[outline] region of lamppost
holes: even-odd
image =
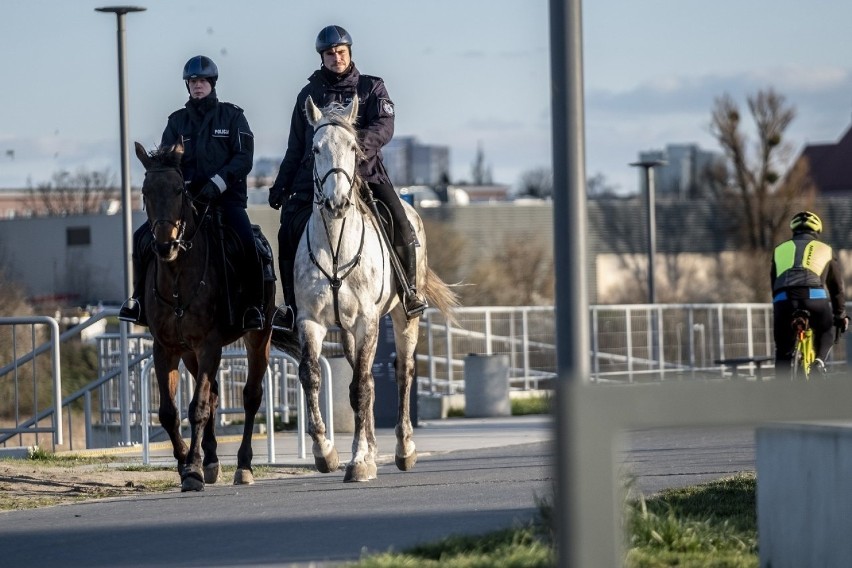
[[[125,70],[126,65],[125,50],[125,15],[128,13],[146,11],[145,7],[127,6],[96,7],[95,11],[116,14],[117,20],[118,67],[121,158],[122,191],[121,196],[123,217],[124,253],[124,278],[125,298],[130,297],[132,293],[132,233],[131,189],[129,165],[129,142],[127,136],[128,111],[126,100],[127,84]],[[130,398],[127,353],[127,322],[120,322],[121,350],[121,384],[120,388],[121,398],[120,404],[122,417],[122,444],[131,445],[129,416]]]
[[[654,167],[665,165],[667,161],[650,159],[636,162],[630,164],[631,166],[643,168],[646,188],[647,224],[647,243],[648,265],[648,300],[649,304],[656,304],[655,275],[656,237],[655,204]]]

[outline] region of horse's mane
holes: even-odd
[[[355,125],[349,122],[347,118],[344,105],[338,102],[332,102],[321,109],[322,117],[333,125],[341,127],[348,131],[354,137],[356,144],[356,159],[362,160],[365,156],[358,137],[358,133]]]
[[[181,154],[174,154],[175,145],[164,145],[147,152],[148,156],[159,166],[180,167],[180,158]]]

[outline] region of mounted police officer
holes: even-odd
[[[778,245],[774,251],[771,270],[771,281],[773,294],[774,336],[776,347],[776,373],[784,373],[789,369],[794,343],[794,333],[791,327],[792,315],[795,310],[803,309],[810,313],[809,322],[814,335],[816,356],[815,367],[819,372],[825,372],[825,361],[833,344],[833,331],[835,326],[844,333],[850,323],[845,310],[844,286],[840,264],[831,246],[818,240],[823,228],[822,220],[816,214],[809,211],[802,211],[793,216],[789,225],[793,233],[792,238]]]
[[[389,236],[400,255],[408,285],[400,290],[406,312],[411,319],[429,307],[416,288],[416,236],[383,164],[381,148],[392,139],[394,128],[394,105],[381,78],[361,74],[351,59],[352,38],[344,28],[332,24],[322,29],[317,36],[315,47],[321,58],[321,67],[310,76],[307,85],[299,92],[292,116],[287,149],[276,178],[270,189],[269,205],[278,210],[283,205],[279,235],[279,265],[286,305],[279,308],[272,326],[292,329],[295,323],[295,296],[293,286],[293,265],[300,238],[311,212],[314,189],[312,143],[314,131],[305,114],[305,102],[309,95],[320,108],[334,102],[346,105],[357,95],[359,102],[356,124],[359,142],[366,156],[358,165],[358,174],[368,186],[374,198],[386,206],[391,215],[395,234]]]
[[[246,307],[240,323],[245,332],[264,328],[263,268],[256,248],[251,224],[246,212],[247,200],[247,176],[252,169],[254,144],[252,132],[241,108],[233,104],[219,101],[215,88],[218,78],[218,67],[207,56],[199,55],[188,60],[183,69],[183,79],[190,97],[184,106],[170,115],[161,139],[161,147],[167,147],[182,141],[184,150],[181,167],[187,190],[193,198],[217,206],[220,211],[223,226],[232,229],[241,243],[243,253],[236,263],[236,273],[243,281],[243,297]],[[144,252],[137,250],[140,241],[150,229],[146,223],[136,231],[134,238],[133,266],[134,270],[133,296],[122,306],[119,317],[123,320],[147,325],[140,301],[144,296],[143,290],[146,264],[142,260]]]

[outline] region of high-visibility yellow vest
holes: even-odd
[[[823,286],[821,276],[827,265],[831,261],[833,254],[832,247],[818,240],[802,241],[788,240],[777,246],[774,251],[776,278],[773,292],[792,287],[802,287],[817,288]]]

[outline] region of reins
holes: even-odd
[[[206,203],[203,211],[199,214],[198,210],[195,205],[196,200],[186,190],[182,171],[176,166],[163,166],[149,169],[145,173],[176,171],[180,176],[181,182],[179,188],[174,189],[174,194],[181,194],[182,202],[179,220],[175,222],[167,219],[158,219],[148,223],[152,234],[156,237],[154,233],[156,227],[160,224],[167,224],[176,228],[178,232],[177,238],[167,241],[166,246],[175,246],[182,251],[189,252],[193,247],[193,243],[210,217],[209,212],[211,203]],[[155,262],[154,295],[157,300],[170,308],[176,317],[177,334],[183,347],[189,347],[182,330],[183,318],[189,306],[198,295],[201,289],[206,286],[206,278],[210,263],[210,237],[208,233],[202,274],[198,284],[192,288],[191,294],[182,302],[179,290],[180,271],[175,275],[171,286],[173,302],[162,295],[158,287],[159,275],[159,262]],[[189,223],[184,219],[188,213],[199,218],[193,224],[193,229],[191,237],[185,239],[184,235]]]
[[[352,176],[342,168],[336,167],[329,169],[321,178],[318,172],[314,161],[313,169],[314,185],[314,204],[318,209],[324,228],[332,259],[332,268],[330,273],[320,265],[311,247],[310,224],[307,225],[306,232],[307,244],[309,257],[312,262],[327,279],[331,288],[336,325],[341,326],[339,300],[339,290],[343,281],[355,268],[360,262],[365,241],[366,223],[362,214],[361,219],[362,223],[360,240],[357,252],[352,259],[341,267],[339,258],[347,217],[343,219],[336,246],[332,242],[331,232],[322,208],[329,200],[323,196],[322,189],[325,181],[334,173],[342,173],[349,183],[349,188],[346,205],[347,209],[354,205],[352,198],[354,188],[357,184],[357,175],[353,172]],[[346,128],[344,125],[333,122],[328,122],[316,127],[315,133],[324,127],[331,126]],[[346,269],[341,275],[338,271]]]

